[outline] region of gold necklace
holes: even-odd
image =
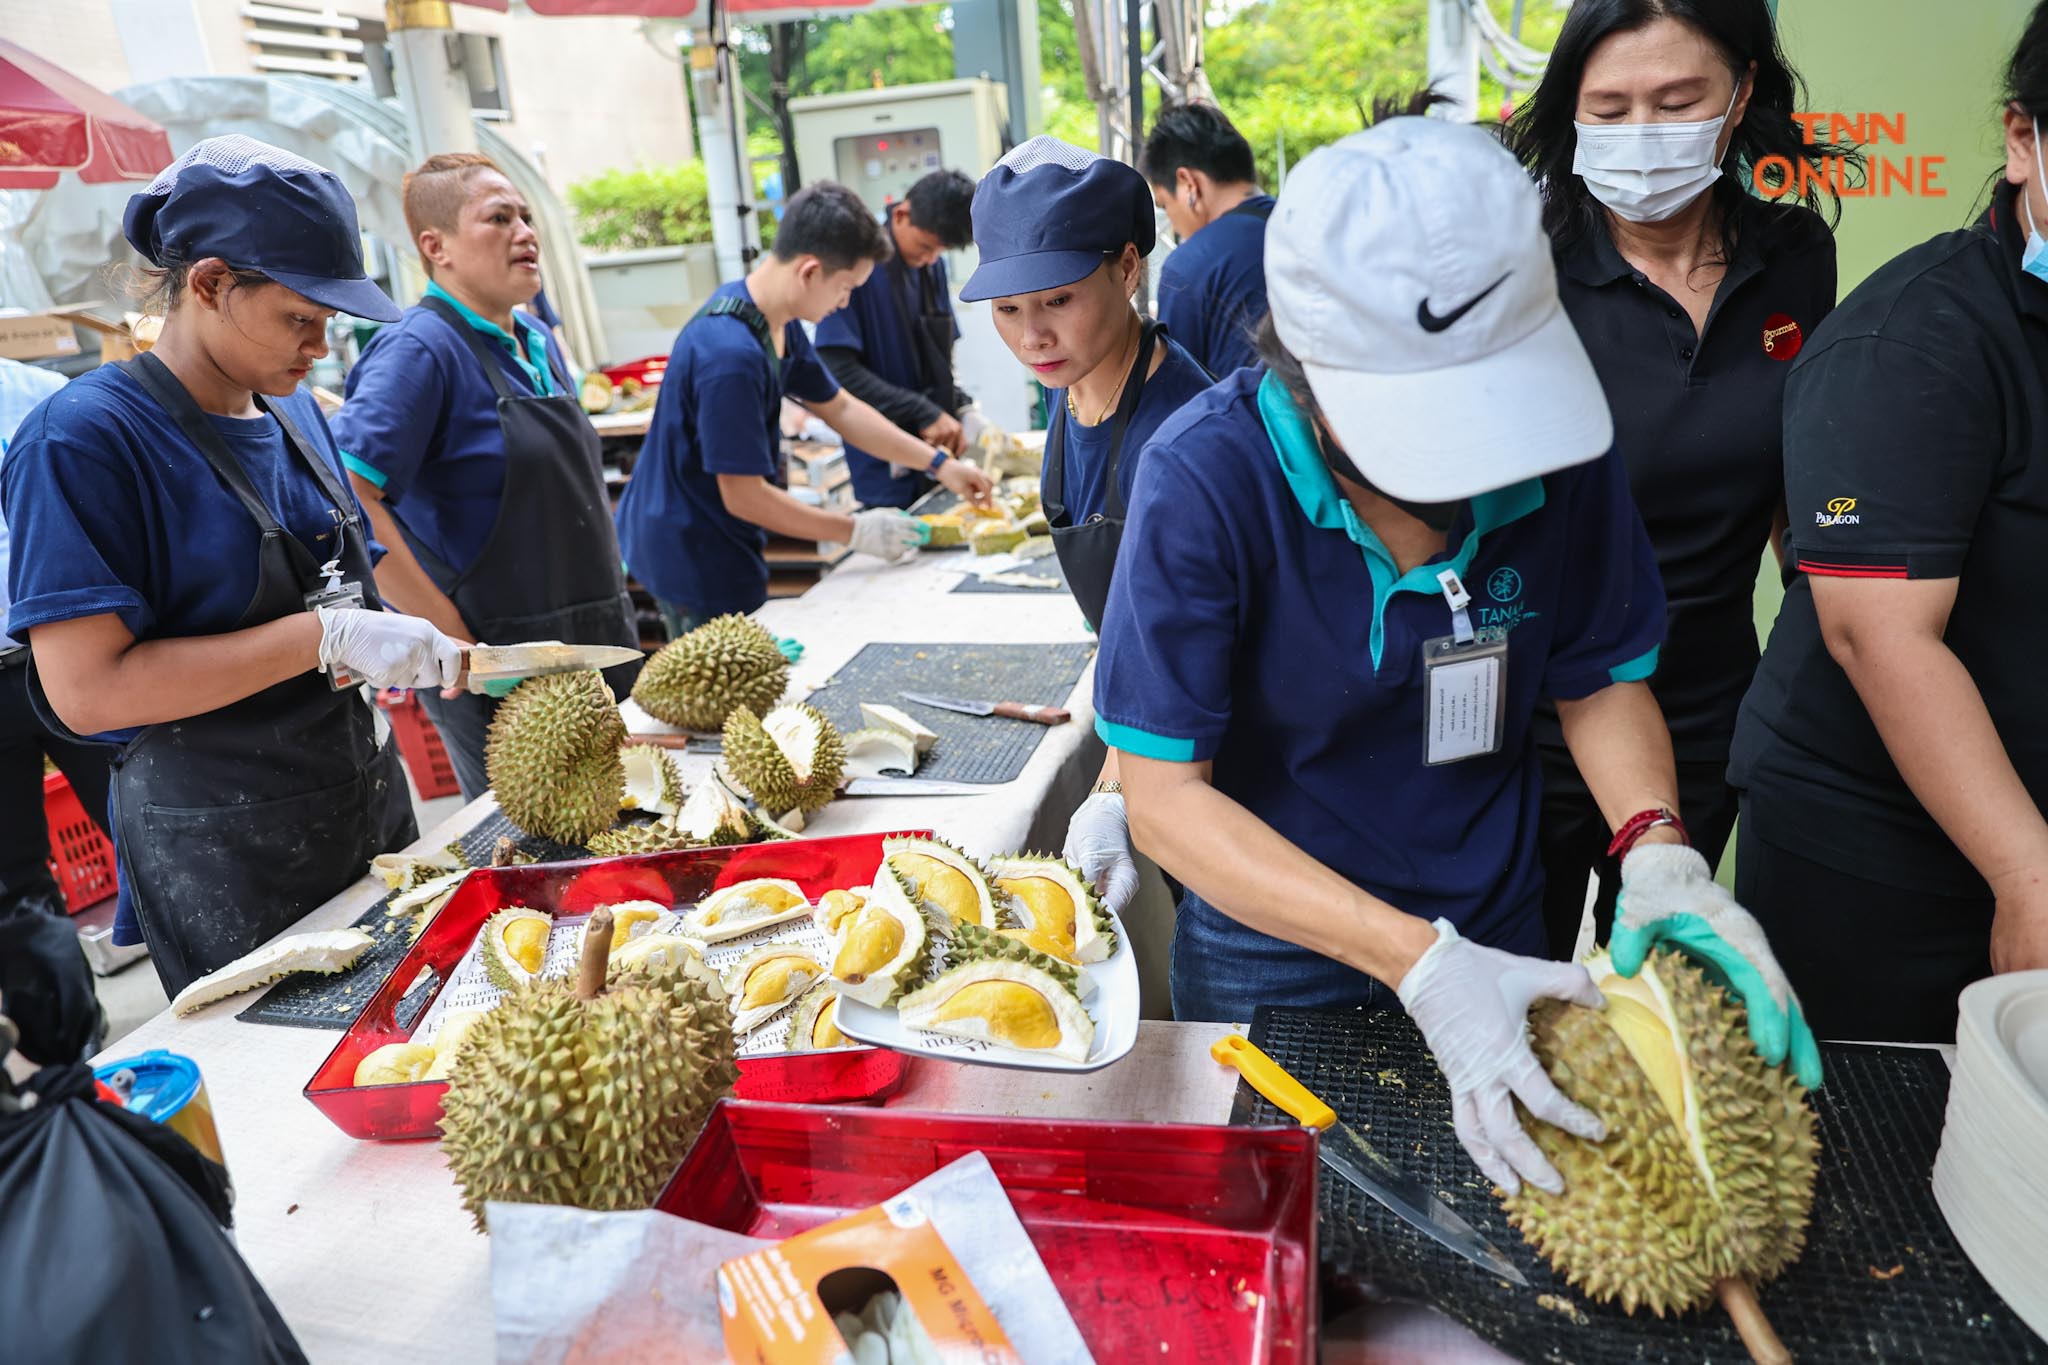
[[[1128,383],[1130,368],[1135,363],[1137,347],[1142,341],[1143,332],[1141,323],[1139,340],[1132,345],[1129,358],[1123,362],[1124,375],[1098,414],[1094,422],[1086,425],[1098,426],[1106,419],[1118,400],[1124,387]],[[1070,385],[1066,392],[1065,399],[1070,416],[1077,422],[1083,420],[1073,398],[1073,389]]]

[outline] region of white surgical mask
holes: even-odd
[[[2022,260],[2024,271],[2048,282],[2048,242],[2036,228],[2032,219],[2026,186],[2021,188],[2019,197],[2029,232]],[[2039,127],[2037,119],[2033,122],[2037,176],[2041,176],[2040,183],[2048,187],[2048,170],[2044,170]]]
[[[1625,220],[1638,223],[1658,222],[1676,215],[1723,175],[1715,157],[1720,134],[1737,96],[1732,94],[1728,110],[1721,116],[1706,121],[1611,124],[1574,123],[1577,139],[1573,169],[1596,199]]]

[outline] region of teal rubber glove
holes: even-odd
[[[501,700],[528,679],[522,678],[507,678],[487,681],[484,685],[484,694],[495,700]]]
[[[787,662],[794,664],[802,659],[805,649],[802,643],[792,638],[782,637],[776,637],[776,644],[780,652]]]
[[[1744,1003],[1752,1042],[1768,1065],[1787,1064],[1801,1084],[1812,1090],[1822,1084],[1822,1063],[1815,1038],[1759,924],[1714,879],[1703,856],[1692,848],[1675,845],[1652,845],[1635,849],[1624,859],[1615,926],[1608,948],[1615,969],[1623,978],[1636,976],[1653,947],[1674,947],[1696,960]]]

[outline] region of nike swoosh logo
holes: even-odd
[[[1439,333],[1449,328],[1502,284],[1513,271],[1509,271],[1461,306],[1441,315],[1431,312],[1427,298],[1418,303],[1417,322],[1427,333]]]

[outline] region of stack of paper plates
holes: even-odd
[[[1941,1147],[1934,1167],[1933,1189],[1951,1229],[1979,1271],[2031,1330],[2048,1338],[2048,1105],[2048,969],[1993,977],[1971,985],[1961,995],[1956,1060]]]

